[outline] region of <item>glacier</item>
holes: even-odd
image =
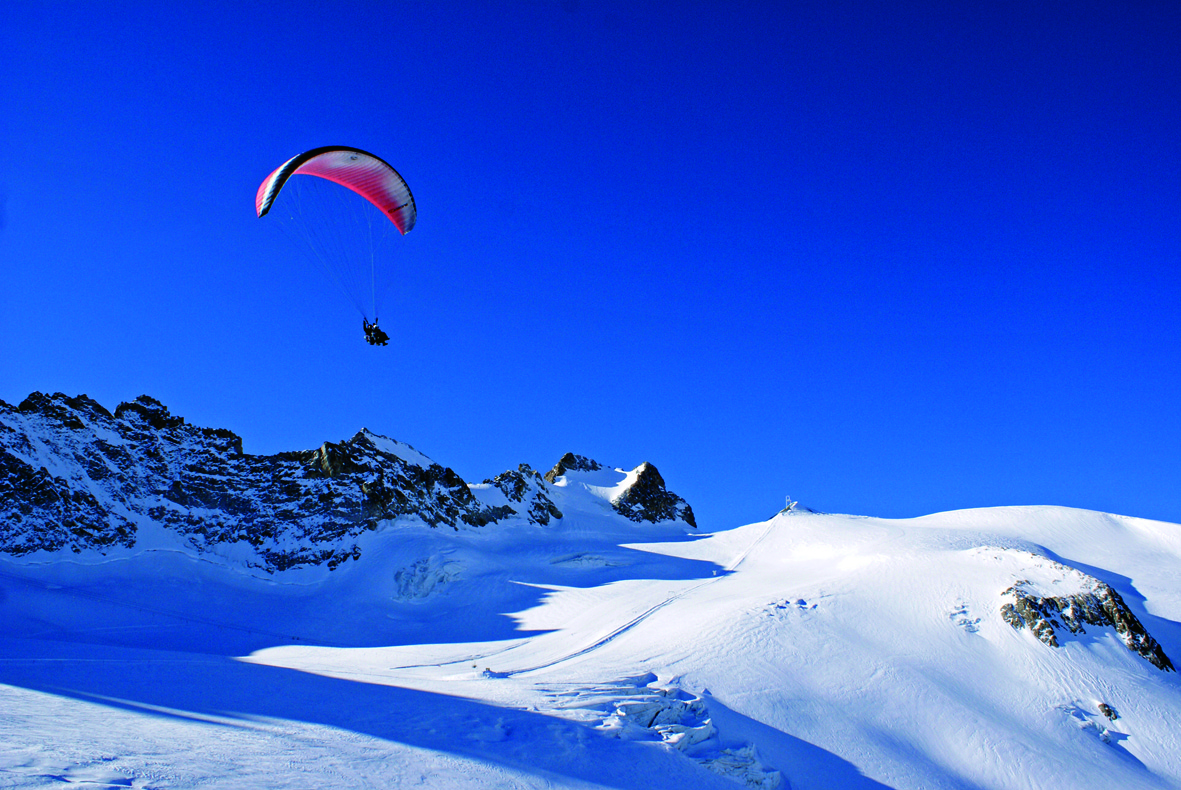
[[[249,456],[231,431],[193,427],[150,398],[109,412],[83,396],[40,395],[0,409],[0,787],[118,786],[143,788],[352,787],[545,788],[940,788],[1181,787],[1181,684],[1172,666],[1181,646],[1181,525],[1055,506],[985,508],[894,520],[788,509],[755,524],[702,527],[650,464],[618,468],[570,453],[542,475],[528,465],[471,483],[407,444],[370,432],[281,456]]]

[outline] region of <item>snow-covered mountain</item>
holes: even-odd
[[[544,478],[525,465],[473,486],[408,445],[363,430],[343,442],[326,442],[316,450],[261,456],[244,454],[241,439],[228,430],[193,427],[148,395],[120,404],[113,414],[88,397],[34,393],[15,408],[0,400],[0,521],[8,525],[0,535],[0,552],[19,555],[41,550],[96,550],[105,554],[161,541],[271,571],[323,565],[330,569],[360,557],[359,538],[386,520],[413,517],[431,527],[481,526],[520,519],[543,526],[562,515],[551,500],[551,485],[566,472],[599,472],[592,486],[615,511],[636,522],[678,520],[694,526],[693,513],[684,500],[667,490],[657,469],[646,463],[631,471],[603,470],[597,462],[567,453]]]
[[[690,508],[648,463],[626,471],[569,453],[543,476],[526,465],[473,485],[409,446],[367,431],[305,452],[251,457],[231,432],[191,426],[148,397],[109,411],[88,399],[35,394],[15,408],[0,402],[0,787],[187,787],[934,788],[1181,787],[1181,687],[1173,663],[1181,651],[1181,526],[1060,507],[993,508],[889,520],[787,509],[760,523],[699,531]]]

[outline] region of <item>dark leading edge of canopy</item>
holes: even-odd
[[[264,205],[258,215],[260,218],[266,215],[291,174],[302,165],[311,159],[322,154],[337,151],[355,152],[372,158],[382,163],[401,178],[405,185],[405,180],[398,171],[382,158],[370,152],[358,148],[347,146],[322,146],[303,153],[292,159],[281,171],[275,181],[275,186],[270,198]],[[413,195],[407,183],[406,189],[410,199],[407,203],[414,202]]]

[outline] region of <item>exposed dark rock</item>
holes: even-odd
[[[637,476],[633,483],[611,502],[616,512],[635,522],[647,521],[653,523],[679,519],[696,528],[695,518],[691,508],[684,499],[667,490],[664,480],[655,467],[646,461],[634,470]],[[590,458],[567,452],[543,478],[550,483],[571,471],[599,471],[605,467]]]
[[[517,470],[509,470],[483,483],[493,485],[499,489],[510,502],[521,503],[527,507],[514,509],[516,513],[524,509],[524,514],[531,523],[543,526],[548,525],[552,519],[562,519],[562,514],[550,498],[546,481],[527,464],[520,464]]]
[[[528,480],[524,472],[509,470],[491,479],[486,479],[483,483],[494,485],[512,502],[522,502],[529,489]],[[527,465],[522,464],[521,466],[528,470]]]
[[[503,519],[511,518],[517,515],[517,511],[510,506],[504,504],[503,506],[491,507],[484,510],[469,513],[465,513],[461,515],[462,520],[469,525],[477,527]]]
[[[341,445],[325,441],[318,450],[312,451],[311,457],[305,460],[309,468],[331,478],[346,474],[355,473],[359,468],[350,459],[346,448]]]
[[[1109,705],[1105,703],[1099,703],[1098,708],[1101,714],[1103,714],[1109,721],[1115,721],[1119,719],[1118,713]]]
[[[134,415],[144,420],[152,427],[158,429],[176,428],[184,425],[184,419],[170,415],[169,411],[162,403],[146,395],[141,395],[133,402],[125,402],[118,405],[115,414],[116,418],[128,418]]]
[[[1015,629],[1029,628],[1040,641],[1052,647],[1059,647],[1056,630],[1064,628],[1075,634],[1085,633],[1084,624],[1100,627],[1113,627],[1127,647],[1163,671],[1175,671],[1174,666],[1157,641],[1148,633],[1116,591],[1105,583],[1074,570],[1085,579],[1088,589],[1075,595],[1049,597],[1033,594],[1029,581],[1019,581],[1001,594],[1013,597],[1013,602],[1004,604],[1001,608],[1002,618]],[[1073,571],[1065,566],[1060,566],[1065,571]]]
[[[544,479],[551,484],[559,477],[563,475],[568,471],[600,471],[603,467],[598,462],[580,455],[567,452],[550,471],[545,474]]]
[[[57,458],[43,455],[23,430],[4,423],[5,430],[0,433],[0,536],[0,544],[7,553],[24,554],[43,548],[78,552],[87,547],[129,546],[133,544],[135,527],[126,514],[103,507],[90,489],[74,485],[63,475],[53,473],[39,462],[49,462],[58,470]],[[15,409],[0,400],[0,416],[7,413],[20,418],[54,425],[59,432],[72,439],[92,426],[109,427],[115,422],[110,413],[86,397],[48,396],[34,392]],[[80,478],[98,482],[108,479],[114,471],[100,457],[80,452],[74,459]]]
[[[271,572],[310,565],[334,567],[360,556],[357,538],[386,520],[412,516],[432,527],[478,527],[520,518],[542,526],[562,517],[547,482],[569,471],[597,471],[603,467],[594,461],[568,452],[545,478],[524,464],[487,482],[504,494],[508,504],[484,505],[454,470],[425,460],[415,450],[363,431],[341,442],[325,442],[317,449],[264,456],[243,453],[242,439],[231,431],[193,426],[148,395],[120,405],[112,413],[86,396],[33,393],[16,408],[0,400],[0,552],[18,555],[39,551],[107,551],[135,546],[140,527],[154,524],[177,534],[197,552],[208,552],[227,543],[253,547],[253,558],[244,562]],[[643,465],[633,486],[614,504],[629,520],[654,522],[678,517],[693,525],[691,509],[667,489],[654,467]]]
[[[645,462],[635,470],[637,474],[636,481],[611,503],[615,510],[630,520],[638,522],[642,521],[657,522],[680,519],[691,526],[696,527],[695,518],[691,508],[683,498],[667,490],[664,480],[653,464]]]
[[[240,437],[227,430],[192,427],[153,398],[143,396],[118,406],[113,415],[88,397],[33,393],[16,408],[0,401],[0,551],[20,555],[40,550],[76,552],[134,546],[139,525],[152,522],[180,533],[195,550],[208,551],[218,544],[242,542],[255,547],[258,567],[271,571],[322,563],[331,568],[361,555],[353,540],[385,519],[414,515],[430,526],[481,526],[518,515],[512,508],[486,508],[475,499],[465,482],[452,470],[433,463],[423,467],[378,449],[365,431],[344,442],[326,442],[317,450],[261,456],[243,454]]]

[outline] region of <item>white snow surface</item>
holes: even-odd
[[[380,451],[393,455],[408,463],[425,469],[436,463],[429,457],[407,444],[385,436],[371,432],[367,429],[363,429],[361,433]]]
[[[1127,649],[1111,628],[1088,627],[1084,635],[1060,631],[1057,650],[1001,620],[1002,592],[1021,579],[1046,595],[1077,593],[1091,576],[1114,587],[1174,662],[1181,660],[1181,526],[1056,506],[970,510],[899,520],[786,511],[765,522],[700,534],[682,524],[634,524],[606,506],[625,471],[569,474],[552,492],[565,517],[541,528],[522,520],[457,531],[393,521],[364,538],[362,558],[330,573],[263,575],[157,538],[110,557],[46,555],[0,559],[0,788],[97,787],[178,788],[436,787],[441,788],[1181,788],[1181,682]],[[1111,720],[1099,711],[1100,702],[1119,713]]]
[[[639,475],[642,465],[630,471],[619,468],[605,468],[593,471],[569,470],[554,480],[555,488],[590,493],[592,500],[603,500],[606,504],[614,503],[635,483]],[[576,497],[575,502],[580,500]]]

